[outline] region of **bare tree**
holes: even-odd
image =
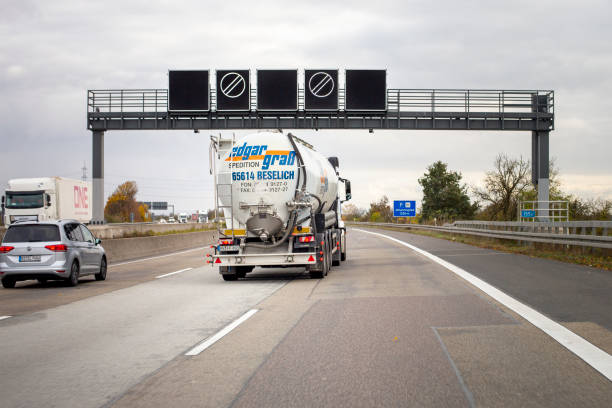
[[[530,180],[530,173],[531,169],[530,162],[521,157],[517,159],[513,158],[509,158],[506,154],[500,153],[496,158],[494,164],[494,170],[486,172],[484,183],[484,188],[474,187],[473,192],[479,200],[488,204],[484,210],[490,219],[512,220],[515,215],[517,201],[521,195],[531,189]]]

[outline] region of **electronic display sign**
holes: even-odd
[[[257,70],[257,110],[284,111],[293,111],[297,110],[297,94],[298,90],[297,73],[297,69],[285,70]]]
[[[170,70],[169,75],[168,100],[168,109],[172,112],[193,112],[208,111],[210,103],[209,98],[209,70]]]
[[[305,110],[319,111],[334,110],[338,110],[338,69],[305,69],[305,82],[304,86],[305,94],[304,98]]]
[[[386,102],[386,70],[346,70],[345,87],[345,105],[347,111],[384,111],[387,109]]]
[[[246,111],[250,110],[250,70],[216,70],[216,103],[217,111]]]

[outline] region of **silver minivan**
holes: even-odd
[[[4,288],[14,288],[16,281],[34,279],[44,284],[47,280],[65,280],[69,286],[76,286],[80,277],[86,275],[94,275],[96,280],[105,280],[107,273],[107,261],[105,252],[101,245],[101,240],[95,238],[86,226],[74,220],[62,220],[43,222],[23,222],[10,225],[5,234],[0,247],[0,278]]]

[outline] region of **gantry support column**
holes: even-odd
[[[93,151],[92,164],[93,193],[92,202],[92,224],[104,224],[104,141],[104,131],[92,131],[92,153]]]
[[[549,189],[550,185],[549,180],[549,131],[532,131],[532,182],[537,189],[538,211],[537,210],[538,221],[548,221],[549,209]],[[532,112],[548,112],[548,100],[546,95],[533,95],[532,102]]]

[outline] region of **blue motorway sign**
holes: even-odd
[[[416,201],[394,200],[393,213],[393,217],[416,217]]]
[[[521,217],[524,218],[535,218],[536,214],[536,211],[534,210],[521,210]]]

